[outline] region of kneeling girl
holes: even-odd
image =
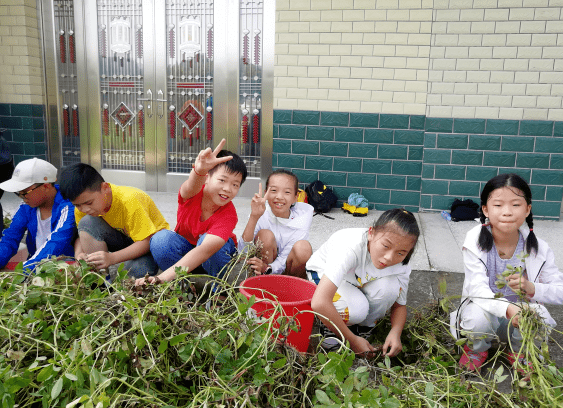
[[[383,346],[383,354],[395,357],[402,349],[400,337],[407,317],[406,299],[411,268],[408,264],[413,252],[420,233],[416,219],[412,213],[402,209],[393,209],[384,212],[370,228],[353,228],[340,230],[334,234],[312,256],[306,265],[308,279],[318,285],[312,300],[312,309],[325,317],[320,320],[334,333],[340,332],[355,353],[368,353],[375,350],[365,337],[359,335],[362,330],[373,328],[377,320],[383,317],[387,311],[391,309],[391,329]]]

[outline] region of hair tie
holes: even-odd
[[[483,222],[482,227],[486,227],[492,225],[489,223],[484,223]]]
[[[533,228],[529,228],[529,231],[532,232],[533,232]]]

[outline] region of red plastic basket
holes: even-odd
[[[273,310],[277,304],[281,304],[284,315],[290,317],[295,316],[298,328],[297,332],[290,330],[287,339],[287,343],[291,345],[301,352],[306,352],[309,345],[309,338],[312,330],[314,319],[314,314],[306,311],[312,311],[311,306],[311,300],[316,289],[316,285],[308,281],[295,277],[283,275],[267,275],[263,276],[257,276],[249,278],[242,282],[240,292],[248,298],[254,295],[256,299],[256,303],[252,307],[256,312],[257,316],[261,317],[268,318],[273,314]],[[273,318],[277,319],[277,315]]]

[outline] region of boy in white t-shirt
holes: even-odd
[[[58,186],[54,184],[57,178],[57,169],[49,163],[36,157],[19,163],[15,168],[11,179],[0,184],[0,188],[6,191],[16,193],[23,201],[13,218],[9,228],[5,230],[0,241],[0,268],[5,267],[9,260],[17,253],[19,245],[26,231],[28,232],[26,240],[29,257],[24,263],[24,269],[33,269],[36,263],[51,256],[67,255],[74,256],[73,241],[76,231],[73,204],[67,200],[63,199]]]

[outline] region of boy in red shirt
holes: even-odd
[[[233,231],[238,221],[236,210],[231,201],[237,194],[247,175],[246,165],[238,155],[222,149],[226,142],[224,138],[214,151],[208,148],[200,152],[187,179],[180,188],[178,198],[177,225],[175,231],[162,230],[153,235],[150,244],[151,252],[159,267],[163,272],[157,276],[161,281],[170,281],[176,278],[175,268],[179,266],[187,268],[190,272],[201,265],[210,276],[218,276],[222,268],[228,263],[236,249],[237,243]],[[136,285],[145,284],[145,279],[141,278],[136,280]],[[155,282],[155,277],[149,277],[149,282]]]

